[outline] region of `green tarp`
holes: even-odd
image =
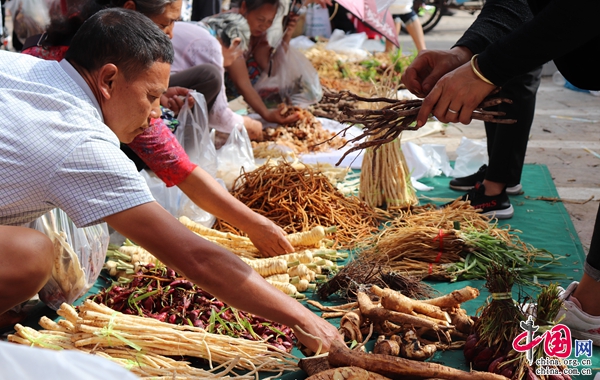
[[[545,165],[525,165],[522,180],[524,194],[510,197],[516,212],[512,219],[499,223],[500,227],[509,223],[511,228],[522,231],[519,235],[523,241],[537,248],[544,248],[559,256],[564,256],[561,267],[554,270],[566,274],[569,280],[558,281],[564,288],[573,280],[578,280],[581,276],[585,255],[580,241],[564,205],[560,202],[553,202],[536,199],[540,197],[557,199],[558,195],[551,176]],[[431,203],[441,204],[445,200],[451,200],[462,194],[448,189],[449,178],[443,177],[422,179],[421,182],[434,187],[432,191],[418,193],[422,204]],[[454,283],[431,283],[439,292],[446,293],[470,285],[483,291],[478,299],[468,302],[462,306],[473,316],[489,294],[483,287],[483,281],[463,281]],[[436,354],[432,360],[458,369],[469,370],[461,351],[448,351]],[[591,379],[600,369],[600,347],[593,347],[592,366],[579,366],[580,371],[591,369],[593,374],[574,376],[573,379]],[[285,374],[282,379],[304,379],[306,375],[301,371]],[[95,294],[103,284],[100,280],[88,294]],[[29,325],[36,327],[35,321],[39,320],[39,314],[31,318]],[[334,297],[324,304],[333,304],[346,301],[338,300]],[[518,298],[518,289],[514,288],[513,296]],[[45,310],[54,319],[56,315]],[[293,351],[299,357],[303,356],[297,351]],[[537,296],[535,289],[531,295]],[[339,320],[331,320],[335,324]],[[531,288],[525,290],[531,293]],[[570,358],[575,358],[574,352]],[[265,373],[264,377],[271,375]]]
[[[578,280],[581,276],[585,253],[567,211],[561,202],[552,202],[538,199],[558,198],[558,194],[549,171],[545,165],[530,164],[524,166],[522,182],[524,194],[510,197],[515,213],[512,219],[499,222],[499,226],[509,225],[513,229],[522,231],[518,234],[523,241],[541,249],[546,249],[558,256],[564,256],[559,267],[555,271],[566,274],[569,280],[556,281],[565,288],[573,280]],[[419,192],[420,204],[433,203],[439,205],[458,197],[463,194],[448,188],[449,177],[436,177],[419,180],[425,184],[435,188],[431,191]],[[429,283],[443,294],[468,285],[481,289],[481,293],[478,299],[462,304],[469,314],[474,315],[479,307],[484,303],[489,294],[483,286],[484,281],[462,281],[454,283]],[[470,370],[464,359],[462,351],[438,352],[431,360],[459,369]],[[592,379],[600,369],[600,347],[593,347],[592,366],[579,366],[580,372],[591,370],[592,375],[584,375],[574,376],[573,379]],[[303,371],[283,376],[287,380],[305,378]],[[522,290],[533,296],[537,296],[536,290],[527,288]],[[519,295],[519,290],[515,287],[512,294],[516,300]],[[575,358],[574,350],[569,358]],[[579,360],[587,357],[580,355]],[[333,297],[331,302],[336,302]]]

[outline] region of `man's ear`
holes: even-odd
[[[136,5],[134,1],[132,0],[127,0],[123,6],[121,7],[123,8],[131,10],[136,10]]]
[[[113,64],[106,64],[98,70],[97,81],[97,85],[101,96],[106,100],[111,98],[116,86],[116,82],[117,76],[119,72],[118,68]]]

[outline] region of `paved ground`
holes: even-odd
[[[544,70],[544,76],[538,94],[537,106],[526,157],[526,163],[538,163],[547,165],[552,175],[559,194],[569,213],[585,249],[589,246],[596,214],[600,198],[600,158],[583,149],[586,148],[600,155],[600,98],[586,93],[576,92],[554,84],[550,75],[556,70],[553,64],[547,64]],[[475,16],[460,11],[451,17],[444,16],[438,25],[429,33],[424,36],[429,49],[449,49],[474,20]],[[460,139],[463,135],[471,139],[484,138],[485,134],[482,123],[474,122],[470,125],[449,125],[444,134],[439,133],[421,139],[421,143],[445,143],[451,159]],[[400,41],[404,51],[414,51],[414,46],[409,35],[400,35]],[[567,118],[578,118],[571,121]]]

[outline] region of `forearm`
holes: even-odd
[[[245,102],[258,114],[266,120],[266,116],[268,112],[268,110],[262,99],[256,90],[252,86],[249,80],[241,86],[238,86],[238,91],[243,97]]]
[[[268,110],[260,96],[254,88],[248,76],[248,69],[244,60],[241,56],[230,66],[226,69],[237,90],[243,97],[246,102],[253,110],[264,118]]]
[[[524,73],[553,59],[561,57],[586,44],[591,40],[598,37],[599,31],[594,26],[594,20],[600,11],[600,2],[589,0],[577,4],[587,11],[582,13],[573,11],[572,4],[564,0],[552,1],[530,21],[524,24],[513,33],[506,37],[492,44],[479,58],[479,65],[483,74],[496,84],[501,85],[511,78]]]
[[[234,307],[292,327],[299,326],[306,331],[326,337],[325,347],[329,347],[329,342],[335,334],[335,328],[321,322],[320,318],[292,298],[270,285],[257,273],[232,253],[206,240],[190,231],[155,202],[150,202],[104,218],[115,230],[139,244],[152,253],[162,262],[219,299]],[[320,331],[315,331],[317,323]]]
[[[475,54],[480,53],[489,45],[507,35],[524,23],[530,20],[533,16],[526,0],[487,0],[482,10],[476,19],[454,46],[465,46]]]
[[[201,168],[197,166],[192,172],[178,187],[197,205],[214,216],[229,223],[243,231],[248,231],[257,221],[258,215],[245,205],[234,197],[209,174]]]

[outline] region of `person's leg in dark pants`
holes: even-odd
[[[505,85],[495,97],[511,99],[513,104],[503,103],[489,110],[505,112],[504,118],[517,120],[516,124],[503,124],[487,122],[485,123],[489,161],[485,177],[486,189],[491,190],[493,186],[486,183],[491,181],[502,185],[499,186],[512,185],[520,183],[529,136],[534,115],[536,100],[536,95],[540,82],[542,68],[540,67],[524,75],[515,78]]]
[[[332,6],[328,6],[328,9],[330,16],[332,30],[339,29],[347,33],[356,33],[356,29],[353,23],[348,16],[349,12],[343,7],[338,4],[334,1]]]
[[[203,94],[207,104],[208,112],[210,110],[222,87],[222,77],[221,73],[217,67],[211,64],[202,64],[179,72],[171,75],[170,78],[169,87],[177,86],[195,90]]]
[[[512,100],[511,104],[503,103],[488,110],[505,112],[503,118],[517,120],[516,124],[485,123],[489,161],[487,167],[483,166],[477,173],[469,176],[455,179],[450,182],[450,187],[456,189],[460,187],[465,188],[473,187],[462,199],[469,200],[472,206],[481,210],[486,215],[500,219],[510,219],[515,212],[507,194],[507,186],[511,186],[511,194],[518,193],[520,189],[520,180],[526,152],[529,135],[534,115],[537,90],[539,86],[542,67],[540,67],[524,75],[515,78],[503,86],[500,92],[493,96]]]

